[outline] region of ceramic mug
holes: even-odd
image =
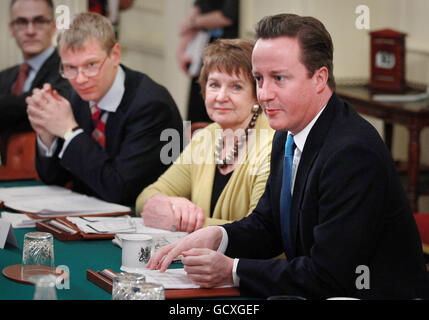
[[[144,269],[149,260],[150,259],[153,245],[153,239],[151,236],[143,234],[120,234],[116,236],[121,239],[122,245],[122,263],[121,270],[128,272],[135,272],[139,269]]]

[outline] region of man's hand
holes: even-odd
[[[184,265],[184,269],[191,280],[196,284],[204,288],[210,288],[233,284],[232,272],[234,260],[220,253],[213,250],[200,248],[195,248],[181,253],[185,257],[181,260]]]
[[[186,198],[178,197],[170,197],[159,194],[148,199],[141,214],[146,226],[170,230],[174,229],[177,231],[182,231],[190,233],[203,227],[205,220],[205,215],[202,209],[194,204]]]
[[[48,133],[52,136],[63,138],[66,131],[78,125],[75,119],[69,102],[58,94],[56,90],[53,90],[49,84],[45,84],[43,89],[34,89],[32,97],[27,97],[26,101],[28,105],[27,110],[30,122],[35,130],[42,135],[47,135]]]
[[[193,248],[207,248],[213,250],[217,250],[222,240],[222,231],[220,227],[212,226],[198,230],[179,240],[169,245],[162,247],[156,251],[149,261],[146,267],[152,270],[158,269],[163,273],[176,257]]]

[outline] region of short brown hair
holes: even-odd
[[[54,7],[53,0],[41,0],[43,1],[47,4],[50,10],[51,16],[51,18],[54,18]],[[11,0],[10,5],[10,10],[12,10],[12,8],[14,5],[18,0]]]
[[[261,19],[257,24],[255,30],[258,38],[266,39],[282,37],[283,36],[297,38],[299,42],[302,53],[300,59],[308,71],[310,77],[312,77],[315,71],[324,66],[327,68],[329,74],[328,79],[328,84],[331,89],[335,91],[335,81],[333,73],[333,45],[331,37],[329,33],[321,22],[315,18],[311,17],[300,16],[293,14],[277,14],[279,15],[267,16]]]
[[[77,15],[73,20],[68,30],[66,29],[59,33],[57,40],[59,51],[63,49],[70,49],[74,50],[83,48],[86,40],[91,39],[97,39],[101,47],[109,54],[116,43],[115,33],[111,22],[106,18],[99,14],[90,12],[86,12]]]
[[[252,73],[252,69],[251,58],[254,45],[254,41],[243,39],[219,39],[207,46],[203,54],[203,64],[198,81],[201,87],[203,97],[205,97],[205,89],[208,79],[209,73],[216,69],[221,72],[225,72],[231,75],[234,74],[238,75],[241,73],[252,83],[253,91],[256,97],[256,85]]]

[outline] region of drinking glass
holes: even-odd
[[[145,282],[145,276],[140,274],[132,273],[127,273],[123,272],[115,276],[113,282],[112,296],[112,300],[165,300],[165,294],[163,286],[159,284],[149,283]]]
[[[31,232],[25,234],[24,239],[22,262],[22,279],[28,280],[31,276],[45,274],[51,274],[55,272],[54,263],[54,257],[53,238],[52,234],[44,232]]]
[[[33,300],[57,300],[56,289],[56,285],[57,277],[52,274],[40,274],[38,275],[34,275],[30,277],[30,281],[32,281],[35,285],[35,290]]]

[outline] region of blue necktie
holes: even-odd
[[[292,197],[291,193],[292,179],[292,170],[293,158],[295,146],[292,134],[289,134],[286,143],[285,148],[285,152],[283,164],[283,175],[281,192],[280,201],[280,215],[281,227],[283,239],[284,247],[286,252],[286,256],[291,255],[291,232],[290,228],[291,204]]]

